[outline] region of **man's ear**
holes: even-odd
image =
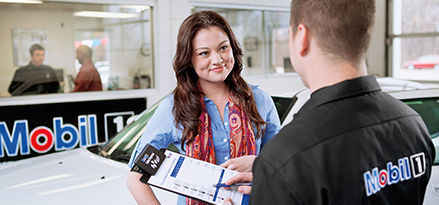
[[[299,52],[302,57],[308,54],[310,47],[310,36],[308,28],[304,25],[303,24],[299,24],[296,36],[296,40],[298,41],[299,45]]]

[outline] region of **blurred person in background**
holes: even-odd
[[[15,72],[13,79],[10,85],[8,90],[12,96],[23,95],[41,94],[50,93],[57,93],[60,89],[59,80],[55,73],[54,69],[49,66],[43,64],[45,57],[45,50],[41,45],[37,44],[33,44],[29,49],[31,61],[27,66],[21,67]]]
[[[101,80],[100,75],[93,63],[91,58],[92,56],[92,50],[87,45],[82,45],[77,48],[76,53],[76,57],[81,65],[82,65],[78,73],[74,82],[76,87],[71,92],[94,91],[102,91],[102,84]]]

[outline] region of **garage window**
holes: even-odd
[[[389,21],[388,30],[388,39],[387,41],[388,47],[389,67],[392,75],[397,78],[422,81],[439,81],[439,0],[400,0],[396,1],[388,1],[388,17]]]

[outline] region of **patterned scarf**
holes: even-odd
[[[247,155],[256,155],[256,147],[254,131],[251,122],[239,104],[233,102],[233,100],[229,97],[228,107],[229,113],[230,137],[230,152],[231,158],[234,158]],[[201,122],[198,129],[198,134],[190,144],[186,144],[186,155],[198,159],[214,164],[217,164],[213,143],[211,127],[211,120],[208,114],[203,95],[200,98],[202,110],[200,117]],[[186,200],[186,204],[193,205],[200,205],[205,204],[193,199],[187,198]]]

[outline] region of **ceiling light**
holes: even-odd
[[[89,11],[79,11],[81,12],[76,12],[75,11],[74,16],[85,17],[104,18],[121,18],[119,19],[127,18],[131,18],[138,17],[138,14],[128,13],[123,13],[107,12]]]
[[[120,8],[127,8],[136,9],[140,9],[145,10],[150,9],[150,6],[142,5],[119,5]]]
[[[34,0],[0,0],[1,3],[17,3],[32,4],[40,4],[44,3],[42,1]]]

